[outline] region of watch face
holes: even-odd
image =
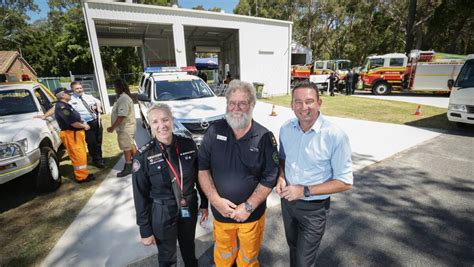
[[[245,208],[247,212],[251,213],[253,210],[252,205],[247,202],[245,202]]]

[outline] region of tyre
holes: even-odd
[[[386,82],[382,81],[383,82],[378,82],[373,86],[372,90],[373,94],[378,95],[386,95],[390,94],[391,90],[391,86]]]
[[[40,163],[35,169],[36,183],[36,187],[37,191],[42,192],[49,192],[57,189],[60,185],[62,181],[61,176],[59,172],[59,162],[56,154],[51,147],[45,146],[40,149],[41,151]]]

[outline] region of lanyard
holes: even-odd
[[[179,166],[180,175],[179,177],[175,169],[169,160],[167,156],[165,156],[165,152],[164,154],[165,149],[162,143],[160,141],[160,148],[161,148],[163,156],[165,159],[177,182],[181,190],[181,195],[183,195],[183,176],[182,165],[180,159],[179,148],[177,143],[175,143]]]

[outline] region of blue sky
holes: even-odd
[[[184,8],[191,8],[200,5],[207,9],[214,7],[218,7],[222,9],[227,13],[233,13],[233,9],[237,4],[239,0],[178,0],[179,5]],[[30,17],[30,21],[34,21],[42,18],[46,18],[49,9],[48,4],[48,0],[34,0],[35,4],[37,4],[42,11],[36,13],[30,12],[28,14]]]

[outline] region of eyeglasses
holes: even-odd
[[[236,107],[237,105],[239,109],[247,109],[249,105],[250,104],[246,101],[238,102],[232,102],[232,101],[227,103],[228,108],[232,109]]]

